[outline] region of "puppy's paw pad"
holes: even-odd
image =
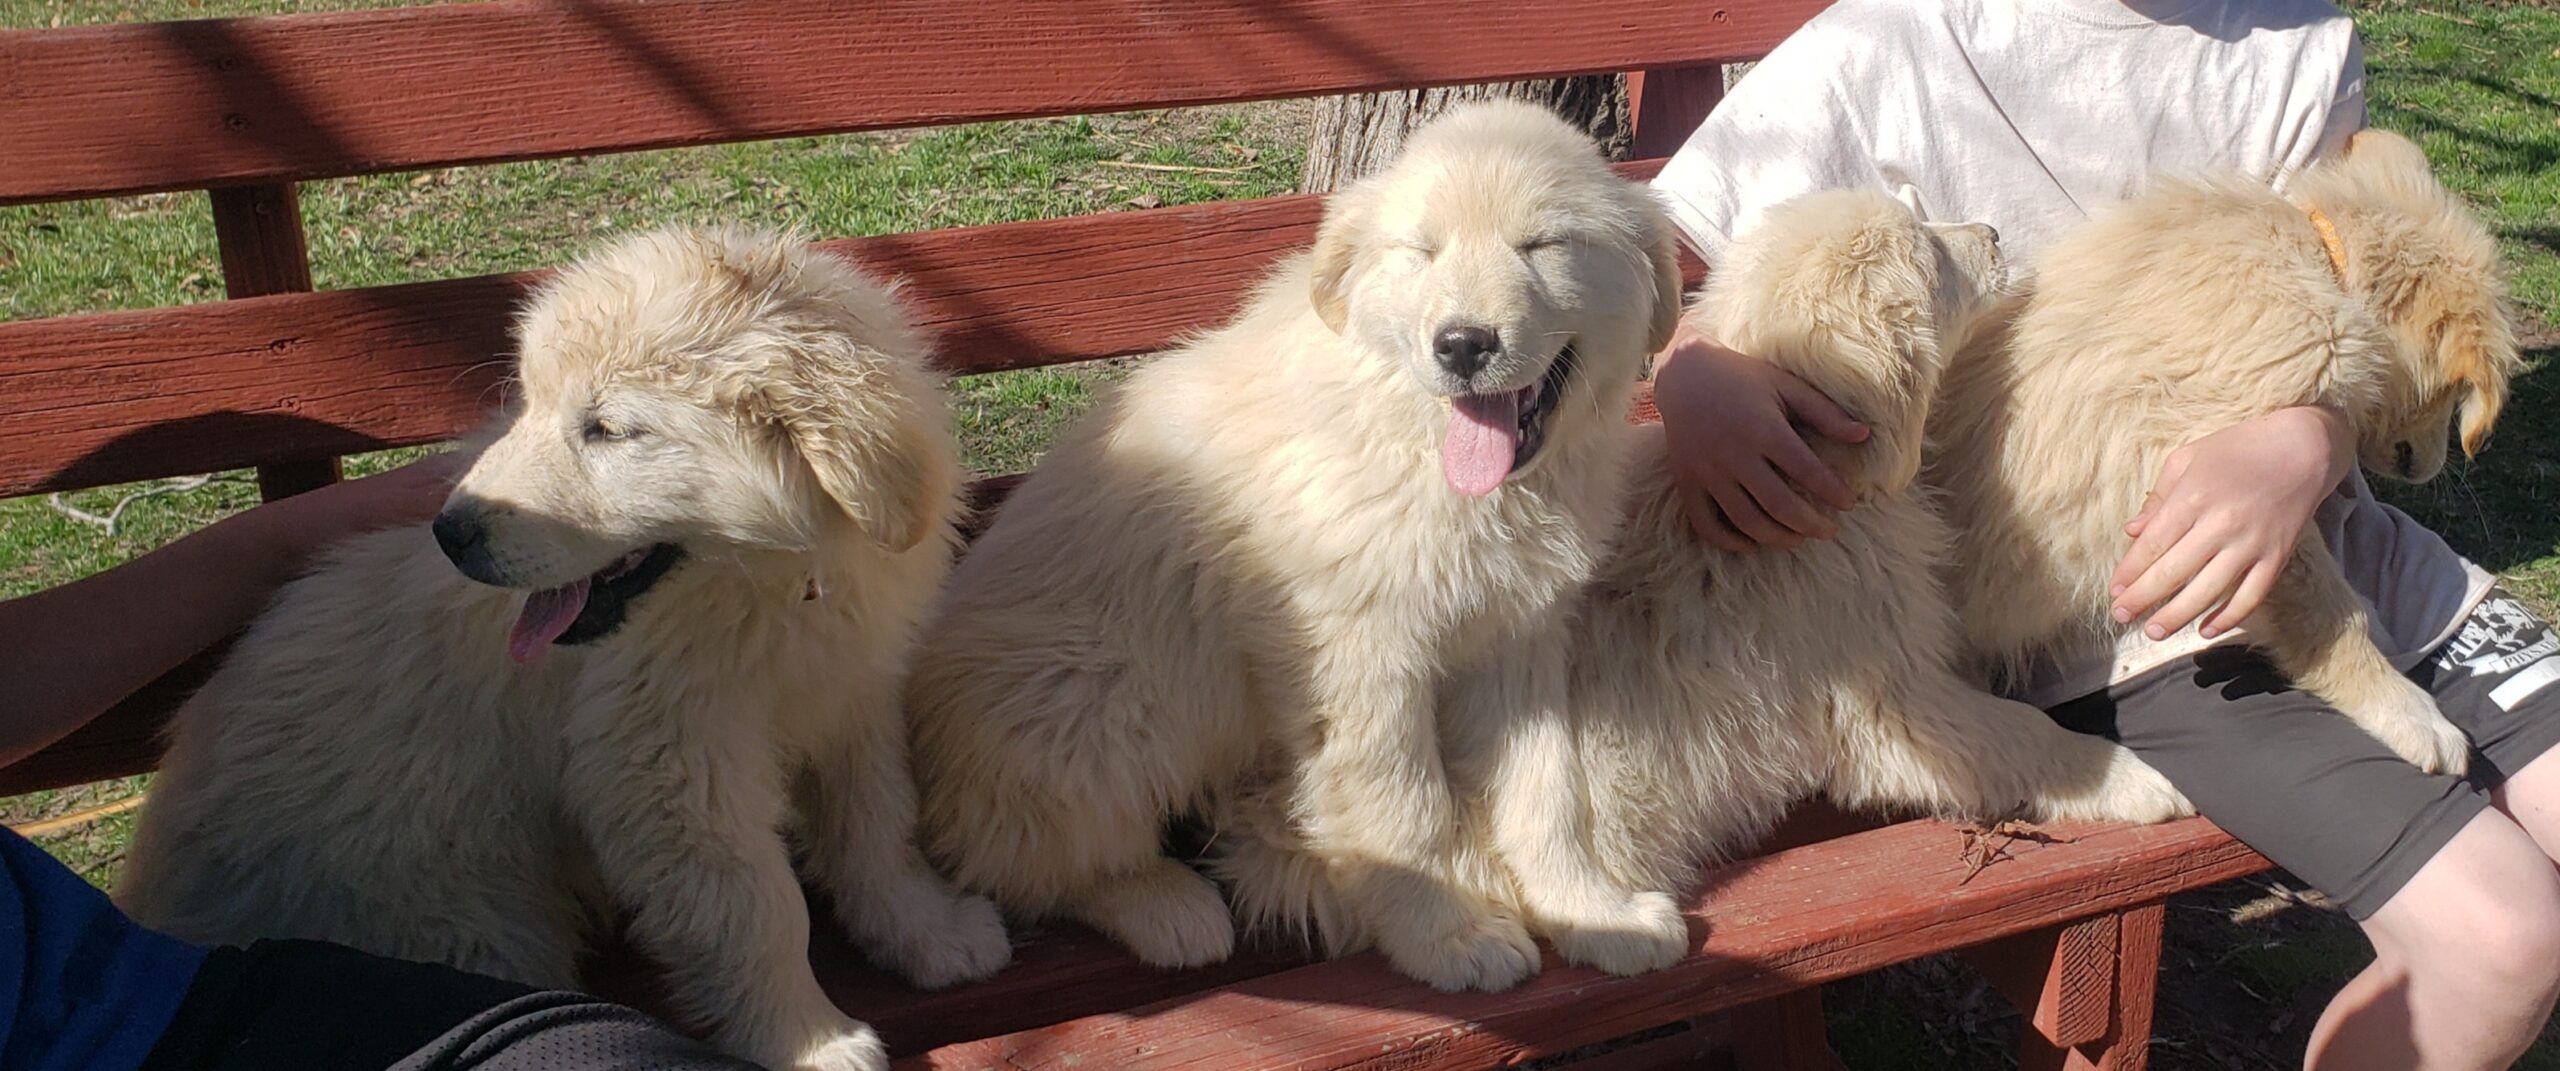
[[[1657,891],[1633,895],[1612,918],[1583,920],[1553,927],[1550,936],[1566,961],[1619,975],[1632,975],[1665,968],[1679,961],[1690,950],[1687,922],[1670,896]]]
[[[1511,919],[1487,916],[1462,933],[1434,941],[1402,943],[1387,952],[1397,969],[1446,993],[1467,990],[1497,991],[1511,988],[1537,973],[1540,963],[1537,947],[1525,928]]]
[[[930,990],[989,977],[1009,964],[1012,948],[1002,918],[992,902],[981,896],[953,896],[940,922],[923,927],[904,941],[894,953],[897,969],[914,987]]]

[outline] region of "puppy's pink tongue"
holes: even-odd
[[[1495,490],[1511,471],[1520,440],[1519,422],[1520,392],[1509,392],[1499,395],[1459,395],[1451,398],[1452,412],[1443,447],[1444,476],[1451,487],[1464,495],[1481,496]]]
[[[528,665],[538,662],[557,638],[568,630],[582,612],[589,593],[590,579],[582,578],[568,585],[532,592],[527,598],[519,617],[510,631],[509,654],[516,663]]]

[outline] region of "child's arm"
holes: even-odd
[[[2237,627],[2258,609],[2320,505],[2345,479],[2354,463],[2354,442],[2346,420],[2324,409],[2306,406],[2281,410],[2204,437],[2171,454],[2143,510],[2125,528],[2137,540],[2117,567],[2110,589],[2116,621],[2126,624],[2157,607],[2144,631],[2154,639],[2164,638],[2223,603],[2201,631],[2208,639]]]
[[[0,766],[12,764],[73,731],[147,683],[244,626],[280,586],[299,574],[314,553],[349,534],[426,520],[440,508],[458,468],[456,455],[445,454],[376,477],[339,484],[237,514],[118,568],[0,606]]]

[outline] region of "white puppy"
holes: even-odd
[[[1491,898],[1509,901],[1571,961],[1623,974],[1669,966],[1691,947],[1679,904],[1704,865],[1762,838],[1793,806],[1822,792],[1847,807],[1887,806],[1961,815],[2157,819],[2188,813],[2185,801],[2156,773],[2108,741],[2063,730],[2035,709],[1989,697],[1957,677],[1953,614],[1932,571],[1949,535],[1914,483],[1930,398],[1949,350],[1993,310],[2003,269],[1987,227],[1926,227],[1882,193],[1819,193],[1781,205],[1730,250],[1695,312],[1708,333],[1806,379],[1870,424],[1866,443],[1820,449],[1866,501],[1843,517],[1839,537],[1792,550],[1730,555],[1693,536],[1667,469],[1660,427],[1642,430],[1619,542],[1590,584],[1572,626],[1568,733],[1451,734],[1451,766],[1463,799],[1484,801],[1464,814],[1470,841],[1500,865],[1467,870]],[[1249,923],[1313,937],[1335,952],[1377,940],[1269,799],[1242,804],[1215,851]],[[1531,890],[1579,885],[1583,901],[1538,900]],[[1520,760],[1522,742],[1549,749],[1539,762]]]
[[[2494,239],[2434,177],[2417,146],[2381,130],[2359,132],[2345,152],[2294,177],[2290,200],[2241,175],[2167,182],[2076,227],[2045,255],[2034,291],[2004,342],[1967,356],[1949,377],[1930,480],[1946,488],[1948,516],[1962,534],[1951,584],[1971,648],[2008,673],[2044,660],[2079,661],[2116,643],[2108,581],[2131,544],[2123,529],[2176,450],[2209,434],[2289,406],[2324,405],[2354,428],[2362,465],[2380,475],[2421,482],[2440,471],[2458,422],[2465,451],[2480,447],[2504,402],[2519,359],[2501,295]],[[2424,770],[2461,773],[2471,743],[2370,641],[2369,614],[2315,527],[2305,531],[2287,567],[2237,576],[2228,559],[2201,564],[2203,572],[2267,594],[2246,630],[2290,678]]]
[[[1218,808],[1251,785],[1286,797],[1294,823],[1397,967],[1444,988],[1509,986],[1537,967],[1525,928],[1458,875],[1464,846],[1441,756],[1441,724],[1490,733],[1564,684],[1562,611],[1596,561],[1616,520],[1628,400],[1643,363],[1677,322],[1679,282],[1670,229],[1644,191],[1610,174],[1588,139],[1537,108],[1513,104],[1465,108],[1420,131],[1395,166],[1333,199],[1312,256],[1282,265],[1233,323],[1145,367],[1047,458],[960,566],[910,682],[928,846],[961,880],[1021,912],[1082,918],[1160,966],[1208,963],[1230,953],[1235,933],[1214,885],[1158,848],[1169,815]]]
[[[435,525],[355,538],[286,590],[177,719],[119,898],[144,923],[202,942],[306,936],[551,987],[576,987],[580,952],[597,926],[625,913],[636,944],[671,971],[671,996],[727,1050],[776,1068],[875,1069],[884,1063],[878,1039],[821,993],[805,955],[810,923],[782,830],[790,826],[811,875],[835,896],[841,921],[872,955],[924,986],[991,974],[1010,954],[992,904],[951,891],[912,847],[914,797],[897,696],[919,625],[955,550],[958,464],[923,342],[886,291],[845,263],[771,236],[713,229],[646,234],[579,260],[548,281],[520,320],[521,385],[503,432],[478,455]]]

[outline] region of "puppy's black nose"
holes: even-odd
[[[1434,353],[1439,364],[1450,373],[1463,379],[1471,377],[1484,368],[1499,347],[1499,340],[1491,330],[1477,326],[1455,326],[1442,329],[1434,338]]]
[[[488,529],[476,511],[448,510],[439,514],[432,523],[431,529],[439,545],[449,559],[459,566],[482,557],[489,537]]]

